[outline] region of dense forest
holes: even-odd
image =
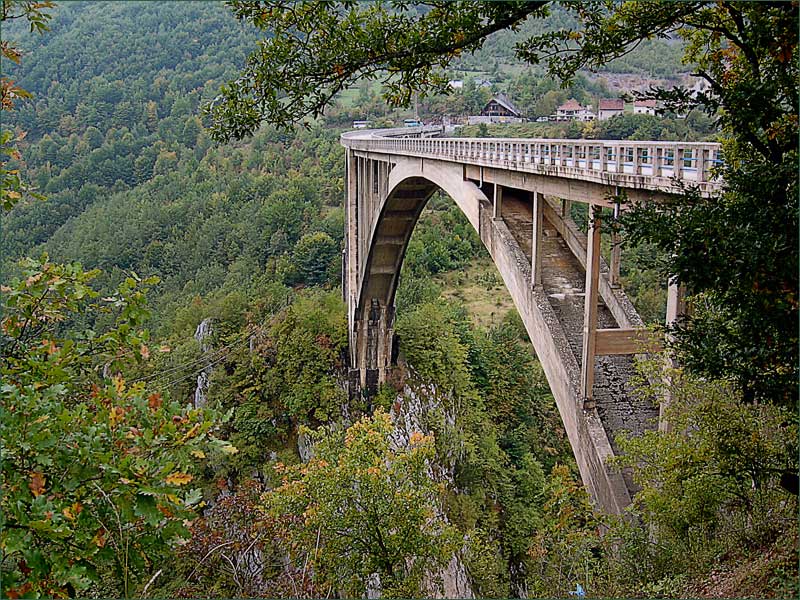
[[[681,373],[674,376],[676,435],[619,440],[627,452],[617,466],[636,470],[642,500],[622,519],[596,514],[585,492],[551,392],[525,331],[479,238],[450,199],[438,193],[428,204],[408,246],[397,299],[401,377],[374,397],[348,397],[346,389],[347,323],[340,289],[344,227],[344,153],[338,137],[357,117],[390,124],[412,113],[385,105],[373,81],[344,91],[326,114],[292,130],[263,127],[244,142],[213,143],[202,108],[239,70],[260,36],[219,3],[72,2],[46,7],[48,31],[28,32],[31,17],[3,22],[3,38],[18,45],[22,55],[10,60],[4,45],[3,76],[32,95],[3,107],[4,151],[3,176],[20,174],[16,204],[3,214],[2,513],[2,590],[9,597],[274,597],[563,596],[580,585],[590,596],[797,595],[796,500],[774,483],[774,474],[796,463],[796,418],[784,407],[742,405],[731,382]],[[529,111],[546,113],[570,96],[584,102],[608,95],[606,84],[588,71],[565,89],[539,68],[511,68],[514,33],[505,31],[455,65],[452,76],[485,73]],[[465,128],[460,135],[706,140],[720,135],[712,119],[692,113],[685,119],[628,114],[599,124],[534,124]],[[647,323],[663,323],[666,284],[657,268],[664,254],[644,241],[627,248],[622,281]],[[683,73],[678,40],[656,39],[608,65],[606,72],[677,78]],[[422,100],[418,108],[424,120],[479,110],[489,93],[468,81],[463,90]],[[523,34],[569,24],[569,15],[555,10],[553,24],[526,23]],[[647,393],[660,363],[641,364],[641,388]],[[575,207],[576,222],[585,225],[586,213]]]

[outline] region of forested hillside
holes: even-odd
[[[202,158],[210,144],[201,126],[196,112],[202,99],[208,99],[244,58],[248,43],[256,39],[217,5],[183,2],[166,15],[156,4],[121,4],[67,3],[54,9],[53,30],[45,35],[25,35],[24,27],[8,27],[6,35],[19,39],[26,59],[19,67],[8,61],[6,68],[19,85],[35,95],[31,101],[22,103],[7,122],[26,131],[24,162],[27,178],[51,199],[10,215],[4,228],[7,256],[15,256],[49,239],[60,226],[98,201],[151,180],[156,174],[171,172],[179,159]]]
[[[738,402],[729,382],[675,374],[675,429],[699,434],[622,440],[628,455],[617,466],[637,471],[644,501],[621,520],[593,513],[542,368],[478,236],[451,200],[439,193],[429,202],[407,250],[397,301],[401,370],[376,397],[347,396],[347,321],[340,290],[344,225],[344,154],[338,137],[354,118],[394,119],[411,113],[385,107],[371,81],[344,92],[325,116],[288,131],[265,126],[243,142],[213,143],[201,108],[240,70],[260,35],[218,2],[65,2],[50,8],[49,32],[30,33],[26,18],[4,8],[3,39],[21,47],[19,65],[4,52],[3,75],[33,95],[3,106],[3,129],[16,133],[4,164],[47,198],[24,197],[3,214],[2,428],[2,591],[7,597],[291,597],[562,596],[580,584],[594,597],[713,595],[719,576],[736,581],[737,593],[778,597],[796,593],[796,499],[775,486],[775,475],[795,463],[796,421],[786,409],[766,406],[754,413]],[[511,69],[512,34],[502,32],[475,55],[465,55],[454,68],[488,75],[532,110],[544,110],[565,97],[590,98],[607,89],[587,73],[564,91],[540,69]],[[683,120],[629,115],[594,127],[529,124],[516,129],[466,129],[464,135],[523,135],[700,140],[718,135],[712,120],[695,114]],[[629,252],[623,278],[646,321],[663,321],[664,285],[654,267],[663,258],[652,246],[640,244]],[[659,38],[608,66],[606,71],[671,78],[679,69],[680,43]],[[486,94],[469,85],[464,91],[420,102],[423,118],[480,108]],[[551,24],[526,23],[525,34],[570,23],[559,8]],[[642,365],[642,393],[662,393],[648,388],[660,363]]]

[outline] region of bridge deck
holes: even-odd
[[[638,434],[657,427],[658,407],[647,400],[636,397],[628,381],[634,372],[632,355],[612,356],[600,356],[596,358],[594,391],[597,410],[615,454],[619,454],[619,449],[614,440],[615,435],[623,431]],[[579,365],[582,359],[582,351],[585,275],[584,270],[551,223],[544,219],[544,237],[542,242],[544,289],[569,342],[572,351]],[[502,209],[503,219],[525,255],[530,259],[532,243],[532,209],[530,204],[509,195],[504,198]],[[602,328],[616,328],[620,326],[601,299],[598,311],[598,325]],[[627,473],[623,475],[630,493],[635,491],[633,483]]]

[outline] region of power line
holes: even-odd
[[[207,364],[203,367],[195,370],[180,378],[164,383],[159,384],[165,387],[170,387],[185,380],[195,376],[197,373],[209,368],[221,362],[227,358],[227,355],[220,357],[216,360]],[[240,343],[244,341],[250,341],[248,340],[255,336],[250,335],[247,339],[240,340]]]
[[[193,360],[178,365],[157,373],[135,379],[131,383],[145,382],[159,379],[171,373],[185,369],[206,361],[217,358],[222,353],[234,347],[238,344],[253,337],[253,327],[250,332],[246,332],[232,342],[210,353]],[[203,366],[198,370],[202,370],[207,367]]]

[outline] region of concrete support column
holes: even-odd
[[[353,252],[356,239],[355,227],[357,222],[356,203],[355,163],[352,151],[347,148],[345,158],[346,177],[345,230],[345,245],[343,259],[343,300],[349,305],[348,297],[351,290],[355,289],[350,276],[353,269],[347,268],[350,266],[355,267],[357,263]]]
[[[697,178],[697,182],[703,182],[707,180],[706,171],[708,160],[707,153],[708,155],[708,150],[703,148],[699,148],[696,150],[697,154],[696,158]]]
[[[542,247],[541,249],[543,230],[543,199],[537,190],[532,193],[532,214],[533,218],[532,227],[532,242],[531,265],[531,284],[534,289],[542,285]]]
[[[561,217],[564,219],[570,217],[571,208],[572,202],[567,199],[561,199]]]
[[[359,236],[358,228],[359,224],[358,199],[358,161],[352,150],[347,149],[346,158],[347,184],[346,240],[345,271],[344,287],[345,301],[348,307],[348,324],[350,333],[354,332],[355,322],[355,311],[356,297],[359,287],[358,275],[359,269]],[[350,366],[355,365],[355,347],[350,347]]]
[[[619,234],[615,231],[613,231],[611,237],[611,258],[609,276],[609,282],[612,288],[620,288],[620,275],[621,253],[621,242]]]
[[[611,238],[611,262],[609,272],[609,283],[612,288],[620,288],[621,244],[620,237],[615,227]],[[620,186],[615,186],[615,200],[613,216],[616,225],[621,211],[621,204],[624,191]]]
[[[369,218],[365,210],[365,196],[363,158],[359,157],[356,160],[357,195],[356,200],[358,207],[359,218],[357,221],[357,234],[359,246],[359,256],[364,256],[364,233],[365,221]]]
[[[357,365],[360,389],[369,396],[375,395],[381,385],[387,380],[392,364],[394,331],[393,327],[395,312],[394,307],[381,306],[377,299],[372,299],[370,306],[364,310],[357,324],[358,356]]]
[[[666,316],[666,324],[668,327],[675,324],[680,318],[686,314],[686,302],[685,300],[686,290],[685,286],[675,283],[669,283],[668,290]],[[669,390],[671,379],[669,372],[677,366],[675,359],[671,355],[666,359],[664,381],[667,390],[660,405],[659,418],[659,430],[663,432],[668,432],[672,429],[670,423],[666,418],[665,413],[671,402],[672,396]]]
[[[673,176],[679,178],[683,178],[684,158],[684,149],[680,147],[675,149],[674,154]]]
[[[685,285],[672,283],[668,287],[668,291],[666,315],[666,325],[673,325],[679,318],[686,314],[686,303],[685,299],[686,291]]]
[[[502,219],[502,207],[503,189],[501,185],[497,183],[494,184],[493,207],[493,220],[498,220]]]
[[[593,392],[597,321],[597,313],[600,255],[601,227],[601,207],[592,204],[587,235],[587,248],[584,311],[583,342],[581,370],[581,393],[584,400],[584,409],[594,408]]]

